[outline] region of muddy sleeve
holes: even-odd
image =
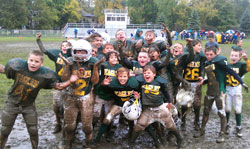
[[[171,33],[169,31],[168,29],[166,35],[167,33],[167,40],[169,45],[172,46],[172,42]]]
[[[238,81],[239,81],[240,84],[243,84],[243,82],[240,76],[234,71],[230,68],[228,67],[225,68],[225,69],[230,75],[234,76],[234,78]]]
[[[172,102],[170,96],[168,92],[166,83],[165,83],[161,85],[161,90],[167,101],[163,101],[165,102],[170,103]]]
[[[121,64],[126,67],[132,69],[132,62],[128,60],[123,51],[121,47],[119,50],[121,60]]]
[[[238,81],[239,81],[240,84],[243,84],[243,82],[240,76],[233,70],[227,65],[227,61],[225,60],[223,61],[218,61],[217,63],[221,69],[225,70],[227,73],[233,76],[234,76],[234,78]]]
[[[39,48],[41,51],[41,53],[42,51],[45,55],[47,51],[43,45],[42,41],[40,40],[42,39],[37,39],[36,41],[39,47]]]

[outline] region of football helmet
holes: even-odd
[[[122,112],[126,118],[126,119],[131,120],[137,120],[140,116],[142,111],[142,107],[140,99],[136,98],[132,95],[129,100],[130,101],[126,101],[123,105],[122,110]]]
[[[73,46],[72,49],[72,56],[74,61],[83,62],[85,62],[89,60],[92,55],[91,56],[92,52],[92,48],[91,44],[87,41],[82,39],[78,40],[77,40]]]
[[[194,100],[194,95],[191,91],[187,91],[183,89],[180,89],[177,94],[176,96],[176,100],[178,105],[183,106],[191,107]]]

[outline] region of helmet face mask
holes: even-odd
[[[92,52],[92,48],[89,42],[85,40],[79,40],[73,45],[72,50],[72,56],[74,61],[81,62],[85,62],[89,60],[91,56]]]

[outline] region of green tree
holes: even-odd
[[[214,2],[216,2],[214,7],[218,10],[217,15],[212,18],[213,19],[209,19],[205,22],[207,22],[207,25],[216,27],[219,31],[225,31],[232,28],[236,23],[235,14],[233,10],[233,4],[228,1],[222,0],[217,0]]]
[[[143,24],[149,22],[155,23],[156,21],[157,16],[158,8],[155,2],[156,1],[148,0],[128,0],[129,15],[131,18],[132,23],[139,24]]]
[[[60,18],[64,26],[67,22],[69,22],[76,23],[81,21],[82,14],[82,10],[78,1],[79,0],[71,0],[67,3],[65,3],[65,7],[63,8],[61,14],[62,12],[61,18]]]
[[[199,16],[197,10],[194,9],[192,12],[188,22],[188,29],[191,29],[193,31],[199,31],[200,29],[200,25]]]
[[[240,31],[244,32],[248,35],[250,35],[250,13],[248,9],[246,9],[242,17],[241,16],[240,27]]]
[[[124,9],[124,8],[121,3],[123,1],[121,0],[96,0],[95,3],[94,14],[97,18],[99,23],[105,24],[104,23],[105,20],[104,9]]]
[[[52,29],[56,26],[55,24],[58,20],[59,19],[57,15],[57,10],[55,8],[51,7],[49,7],[45,1],[46,0],[35,0],[33,1],[33,5],[34,15],[31,17],[33,17],[33,21],[35,26],[34,25],[34,29]],[[49,10],[51,11],[48,11]]]
[[[27,24],[28,20],[27,18],[28,14],[28,10],[26,0],[0,0],[1,5],[0,6],[0,26],[2,26],[8,29],[20,29],[25,25]]]
[[[236,22],[240,22],[241,17],[246,9],[249,8],[250,4],[250,1],[248,0],[230,0],[229,3],[231,3],[234,9],[232,10],[231,10],[235,15]]]
[[[207,20],[211,19],[216,16],[217,16],[218,11],[215,7],[215,3],[214,0],[192,0],[189,5],[192,9],[196,9],[197,10],[200,17],[200,21],[201,25],[205,25],[207,24]]]

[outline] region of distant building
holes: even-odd
[[[97,17],[93,14],[91,14],[83,12],[82,22],[87,23],[97,23]]]
[[[105,18],[105,27],[106,29],[111,28],[117,28],[126,29],[128,24],[130,23],[130,19],[128,15],[128,10],[126,9],[106,9],[104,10]]]

